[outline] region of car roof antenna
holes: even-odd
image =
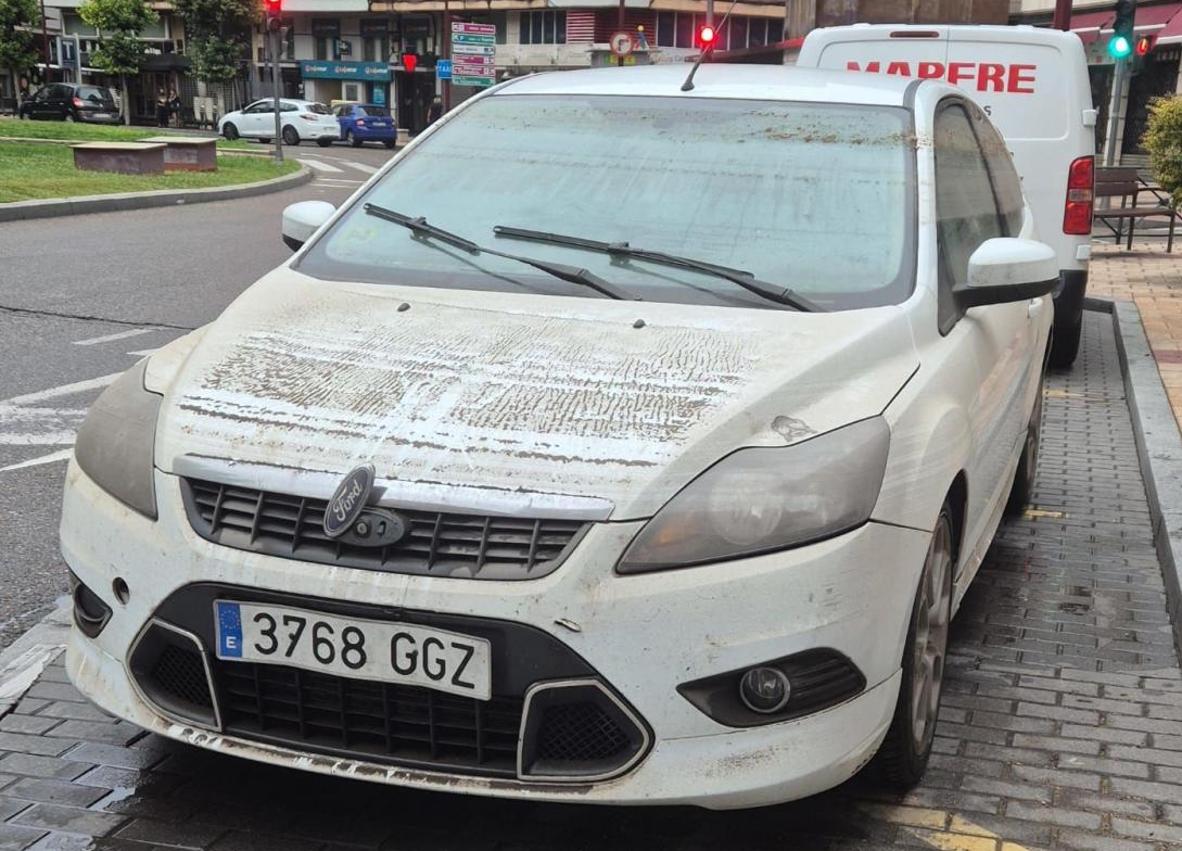
[[[713,53],[714,49],[714,42],[702,50],[692,67],[686,79],[679,89],[684,92],[692,91],[694,88],[694,77],[700,66],[707,57]],[[738,0],[732,0],[731,4],[724,16],[722,20],[715,29],[716,38],[718,33],[726,23]]]

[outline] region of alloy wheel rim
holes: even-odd
[[[918,618],[914,647],[911,703],[912,707],[912,734],[917,753],[925,753],[933,738],[941,691],[949,630],[951,589],[950,574],[952,569],[951,530],[947,519],[942,517],[933,536],[925,563],[918,606]]]

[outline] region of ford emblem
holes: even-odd
[[[375,468],[371,463],[357,467],[347,474],[336,490],[326,506],[323,522],[323,528],[326,535],[331,538],[337,538],[346,532],[361,513],[369,498],[375,478]]]

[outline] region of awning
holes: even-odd
[[[1182,43],[1182,10],[1179,10],[1165,25],[1157,34],[1156,42],[1158,45]]]
[[[1098,41],[1102,29],[1111,25],[1115,16],[1111,9],[1098,12],[1089,12],[1072,15],[1070,25],[1072,31],[1077,33],[1085,45]]]
[[[1158,44],[1171,26],[1177,31],[1172,31],[1173,41],[1179,41],[1178,36],[1182,36],[1182,1],[1151,6],[1140,6],[1136,9],[1134,31],[1149,34],[1158,34]],[[1077,34],[1086,45],[1097,41],[1105,34],[1111,33],[1115,13],[1111,10],[1072,14],[1070,29]]]

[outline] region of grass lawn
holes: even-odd
[[[299,164],[289,159],[277,168],[269,159],[258,157],[226,156],[218,158],[218,171],[210,173],[180,172],[161,175],[127,175],[104,172],[76,170],[73,163],[73,151],[69,146],[0,141],[0,203],[27,200],[166,189],[202,188],[260,181],[297,171]]]
[[[84,141],[133,141],[157,135],[165,135],[171,132],[170,128],[100,125],[53,121],[36,121],[5,118],[0,120],[0,138],[20,137],[53,140]],[[218,146],[236,149],[260,148],[256,145],[243,140],[230,141],[219,137]]]

